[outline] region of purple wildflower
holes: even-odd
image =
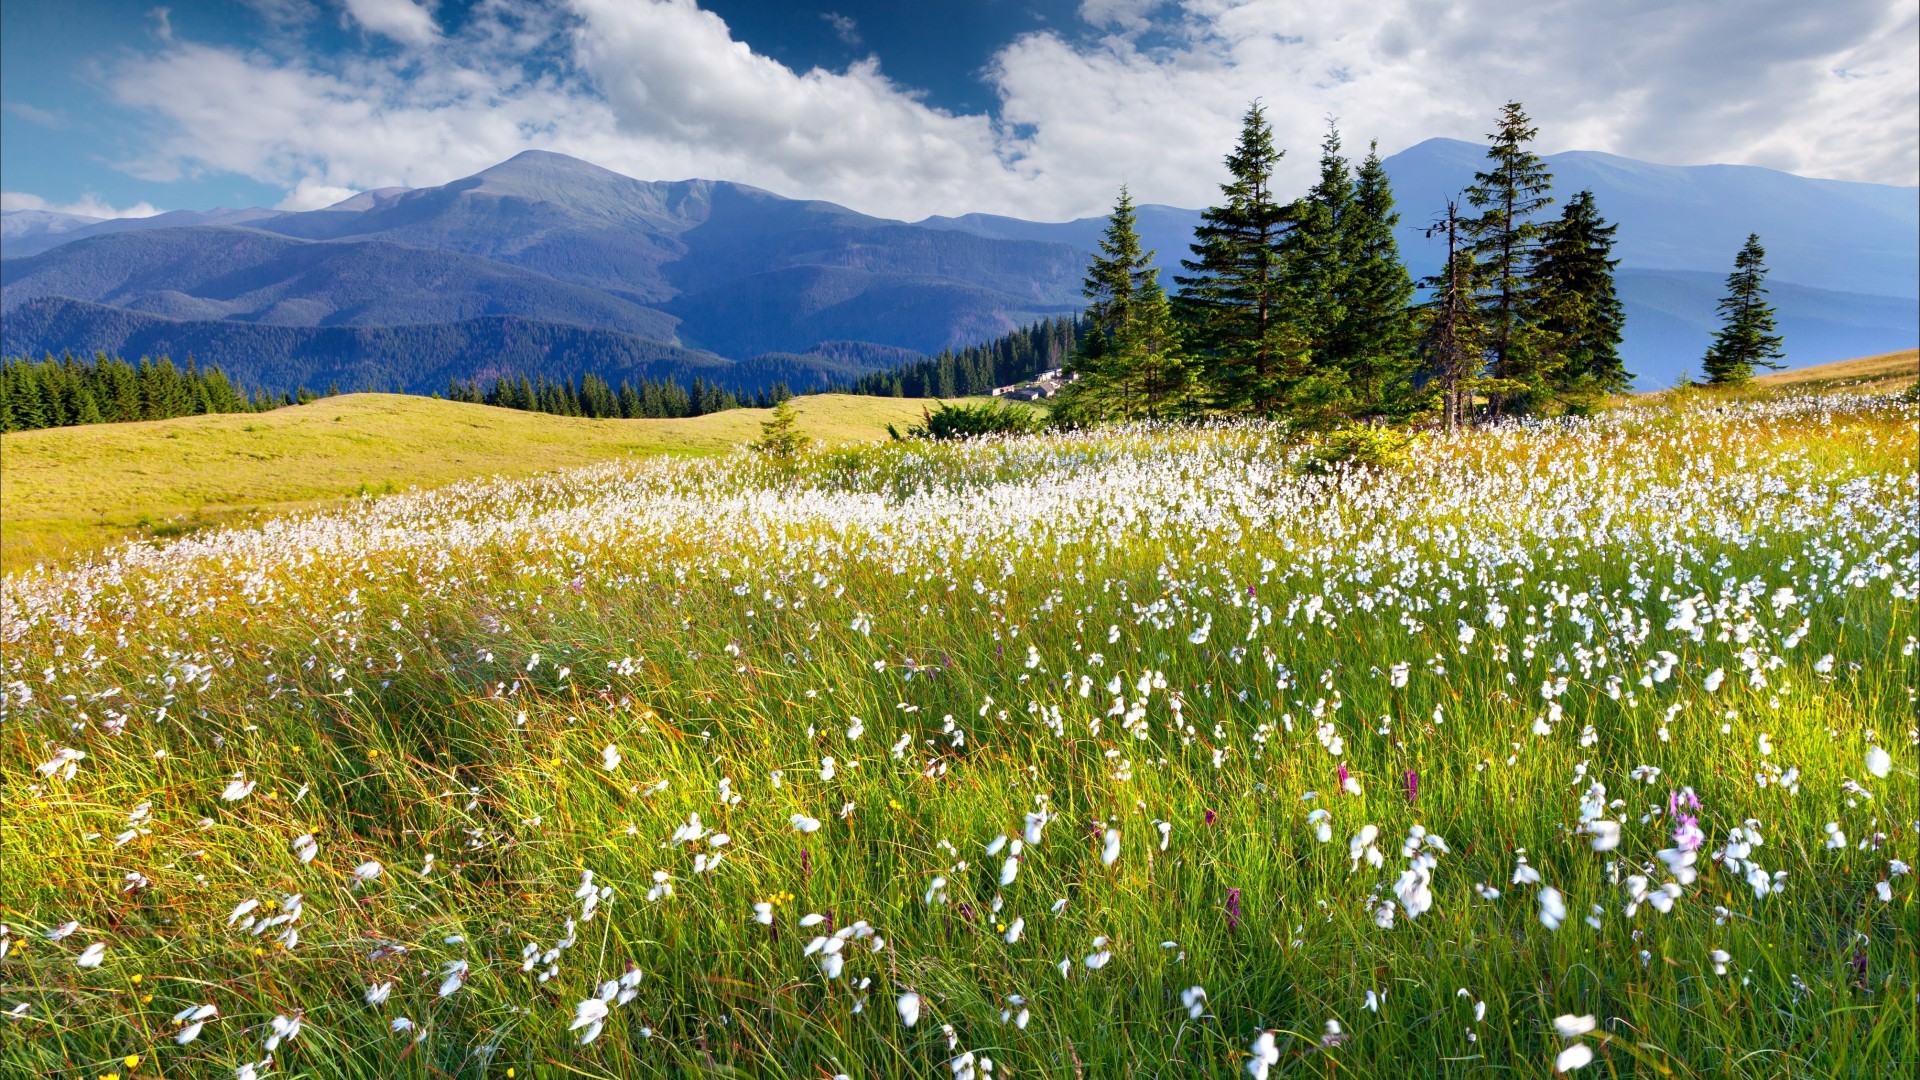
[[[1204,813],[1205,824],[1211,826],[1215,823],[1217,816],[1216,812],[1211,808],[1207,808]]]
[[[1230,932],[1236,931],[1241,919],[1241,908],[1240,903],[1242,894],[1240,888],[1228,888],[1225,906],[1228,919],[1228,928]]]
[[[1679,824],[1672,835],[1677,846],[1686,851],[1696,851],[1704,845],[1706,839],[1694,816],[1688,814],[1679,816]]]
[[[1344,792],[1349,779],[1349,773],[1346,765],[1343,763],[1338,766],[1337,774],[1339,783],[1338,787],[1341,792]]]
[[[1416,770],[1408,769],[1405,773],[1405,782],[1408,800],[1411,805],[1416,801],[1418,792],[1419,778]]]

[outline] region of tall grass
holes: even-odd
[[[1232,1075],[1272,1031],[1275,1075],[1544,1075],[1569,1043],[1588,1045],[1603,1076],[1903,1075],[1915,1064],[1915,718],[1920,546],[1913,407],[1880,398],[1673,405],[1418,442],[1401,468],[1304,468],[1309,452],[1270,428],[1152,430],[819,452],[794,466],[745,458],[619,466],[393,498],[5,581],[0,908],[9,946],[1,967],[0,1068],[7,1075],[602,1076],[964,1076]],[[627,971],[596,1039],[582,1046],[577,1010]],[[1677,872],[1679,814],[1698,817],[1697,881]],[[175,1014],[203,1003],[219,1012],[184,1046]],[[1414,914],[1418,872],[1430,855],[1431,909]],[[1562,1038],[1554,1019],[1590,1014],[1595,1032]],[[1568,911],[1556,930],[1541,920],[1549,887]],[[1634,902],[1633,877],[1679,898]],[[268,1054],[275,1017],[301,1026]]]

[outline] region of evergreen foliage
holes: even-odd
[[[1554,389],[1565,399],[1576,401],[1603,394],[1626,392],[1632,384],[1618,351],[1624,324],[1624,310],[1614,288],[1613,271],[1618,261],[1610,258],[1617,228],[1599,216],[1591,191],[1581,191],[1567,202],[1559,219],[1547,228],[1533,270],[1540,309],[1544,348],[1551,358],[1546,365]]]
[[[780,400],[774,407],[771,417],[762,423],[762,436],[752,444],[754,450],[778,461],[790,461],[806,448],[811,441],[810,437],[799,431],[797,425],[798,417],[790,398]]]
[[[1186,352],[1167,297],[1152,264],[1154,252],[1142,250],[1132,199],[1123,186],[1085,281],[1087,335],[1066,368],[1073,377],[1054,409],[1064,422],[1081,423],[1109,419],[1164,418],[1184,412],[1195,387],[1196,366]]]
[[[1775,309],[1766,300],[1764,253],[1758,234],[1750,234],[1735,260],[1735,268],[1727,280],[1727,294],[1717,306],[1723,323],[1703,361],[1710,384],[1740,384],[1752,378],[1754,367],[1780,368],[1777,360],[1784,357],[1783,338],[1777,333]]]
[[[1421,350],[1427,385],[1438,393],[1442,424],[1449,432],[1472,423],[1475,394],[1482,385],[1487,334],[1481,299],[1484,293],[1484,273],[1475,260],[1472,248],[1465,243],[1467,221],[1461,217],[1457,201],[1449,200],[1444,214],[1425,230],[1428,237],[1445,236],[1448,253],[1440,273],[1422,282],[1430,291],[1429,299],[1421,306],[1422,327]]]
[[[1418,333],[1413,308],[1415,288],[1401,256],[1394,233],[1401,217],[1375,143],[1357,172],[1348,218],[1343,227],[1345,255],[1350,261],[1339,296],[1341,316],[1329,340],[1329,358],[1344,371],[1358,412],[1394,414],[1411,390],[1409,380],[1417,366],[1415,347]]]
[[[637,385],[623,379],[617,390],[601,377],[590,373],[582,375],[577,383],[567,380],[548,381],[545,377],[501,376],[485,387],[476,382],[450,382],[445,396],[451,400],[567,416],[591,418],[657,419],[691,417],[743,407],[771,407],[793,396],[791,390],[783,383],[756,394],[740,394],[697,376],[685,387],[676,381],[643,379]]]
[[[258,411],[293,402],[291,397],[271,398],[259,393],[246,394],[217,366],[200,367],[190,355],[183,370],[166,358],[142,358],[137,365],[103,354],[84,361],[69,354],[59,359],[8,358],[0,362],[0,431],[16,431],[94,423],[165,419],[193,415]]]
[[[908,437],[941,440],[1005,434],[1027,434],[1039,430],[1043,419],[1037,411],[1002,400],[987,402],[955,404],[942,404],[935,410],[923,410],[923,423],[909,427]],[[898,432],[888,428],[899,439]]]
[[[1237,146],[1224,160],[1231,179],[1221,186],[1223,203],[1204,210],[1192,247],[1193,257],[1182,262],[1189,275],[1175,278],[1182,290],[1175,302],[1190,341],[1209,360],[1209,387],[1215,408],[1261,416],[1282,416],[1305,368],[1308,342],[1285,317],[1289,309],[1287,280],[1282,270],[1281,246],[1292,226],[1287,206],[1278,201],[1272,189],[1273,173],[1284,151],[1277,149],[1261,104],[1254,102],[1245,113]]]
[[[1489,167],[1478,174],[1466,193],[1470,203],[1482,213],[1467,224],[1476,263],[1482,267],[1488,287],[1483,298],[1490,376],[1513,386],[1495,395],[1496,412],[1503,397],[1512,396],[1525,400],[1541,391],[1544,383],[1538,327],[1541,296],[1530,271],[1544,227],[1534,216],[1553,202],[1549,193],[1552,177],[1543,160],[1528,147],[1538,133],[1519,102],[1508,102],[1503,108],[1488,151]]]
[[[957,350],[945,350],[932,357],[889,370],[861,376],[840,391],[871,396],[946,398],[985,395],[997,388],[1032,379],[1041,372],[1062,368],[1079,348],[1088,330],[1084,317],[1062,316],[1039,321],[1014,331],[994,341]]]
[[[1356,263],[1354,224],[1355,183],[1348,161],[1342,156],[1339,132],[1331,127],[1322,143],[1319,179],[1305,195],[1288,206],[1287,215],[1291,227],[1279,246],[1287,295],[1287,317],[1306,344],[1313,365],[1325,376],[1345,375],[1334,340],[1345,322],[1347,283]]]

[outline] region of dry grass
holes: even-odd
[[[351,394],[262,414],[235,414],[30,431],[0,435],[0,569],[11,572],[39,562],[74,558],[127,538],[159,538],[376,493],[432,487],[481,475],[516,476],[634,456],[716,454],[755,438],[769,410],[743,409],[696,418],[667,420],[583,420],[402,395]],[[884,440],[888,423],[902,426],[920,416],[922,401],[823,394],[796,401],[803,431],[826,443]]]
[[[1920,377],[1920,350],[1910,349],[1869,357],[1772,373],[1756,378],[1756,384],[1774,388],[1817,389],[1844,389],[1861,392],[1886,392],[1900,389]]]

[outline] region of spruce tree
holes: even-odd
[[[1183,410],[1192,390],[1192,364],[1182,348],[1168,300],[1158,281],[1152,252],[1141,249],[1134,207],[1127,189],[1123,185],[1094,259],[1090,263],[1083,290],[1089,302],[1085,314],[1088,330],[1078,352],[1067,361],[1067,369],[1078,377],[1068,385],[1056,407],[1064,421],[1085,422],[1108,419],[1162,418]],[[1073,338],[1071,325],[1047,325],[1042,334],[1049,355],[1064,348]]]
[[[1703,361],[1709,384],[1740,384],[1752,378],[1755,366],[1776,369],[1784,366],[1776,362],[1785,356],[1782,337],[1776,332],[1776,316],[1773,307],[1766,300],[1764,251],[1757,233],[1750,234],[1735,260],[1735,269],[1727,279],[1727,294],[1717,306],[1723,323]]]
[[[1338,131],[1330,125],[1321,149],[1319,178],[1311,190],[1287,208],[1292,227],[1281,244],[1282,267],[1287,291],[1287,318],[1306,341],[1310,361],[1317,370],[1330,373],[1344,370],[1336,355],[1335,339],[1344,320],[1348,277],[1356,260],[1350,230],[1355,193],[1349,162],[1341,154],[1342,143]]]
[[[1466,196],[1481,215],[1466,223],[1475,260],[1484,273],[1488,291],[1483,301],[1491,377],[1496,380],[1495,411],[1505,395],[1526,396],[1536,391],[1542,381],[1538,365],[1538,343],[1533,332],[1537,322],[1537,294],[1528,274],[1543,227],[1532,217],[1550,204],[1551,175],[1543,160],[1527,148],[1538,133],[1518,101],[1504,105],[1496,131],[1489,135],[1488,168],[1478,173]]]
[[[1414,285],[1399,252],[1394,231],[1400,220],[1389,181],[1374,143],[1357,173],[1351,208],[1342,230],[1351,264],[1343,279],[1340,298],[1341,318],[1331,338],[1330,356],[1343,369],[1359,409],[1390,413],[1401,396],[1397,391],[1414,370],[1416,331],[1411,307]]]
[[[1192,247],[1193,258],[1182,262],[1191,275],[1175,278],[1181,287],[1178,310],[1192,340],[1213,359],[1210,390],[1217,407],[1274,416],[1283,410],[1290,369],[1298,368],[1305,346],[1284,319],[1286,293],[1278,251],[1289,227],[1286,209],[1272,193],[1273,173],[1284,152],[1277,149],[1260,103],[1254,102],[1245,113],[1238,143],[1224,161],[1232,179],[1221,187],[1224,203],[1204,210]]]
[[[1465,239],[1467,222],[1460,216],[1457,201],[1449,199],[1443,216],[1426,229],[1427,237],[1445,236],[1448,256],[1440,272],[1422,282],[1431,292],[1422,309],[1424,325],[1422,343],[1429,385],[1438,386],[1444,427],[1449,433],[1472,423],[1475,394],[1481,384],[1488,338],[1482,302],[1484,275]]]
[[[1552,358],[1545,365],[1555,389],[1564,397],[1579,399],[1598,394],[1627,392],[1631,379],[1617,350],[1622,338],[1624,310],[1615,290],[1613,272],[1619,261],[1610,258],[1618,227],[1599,217],[1591,191],[1582,191],[1567,202],[1559,219],[1547,229],[1532,272],[1540,300],[1543,346]]]
[[[1086,348],[1093,350],[1117,337],[1131,319],[1136,282],[1152,272],[1152,253],[1143,251],[1137,229],[1136,211],[1127,186],[1122,185],[1096,254],[1090,263],[1083,284],[1083,294],[1089,302],[1084,312],[1091,330]]]

